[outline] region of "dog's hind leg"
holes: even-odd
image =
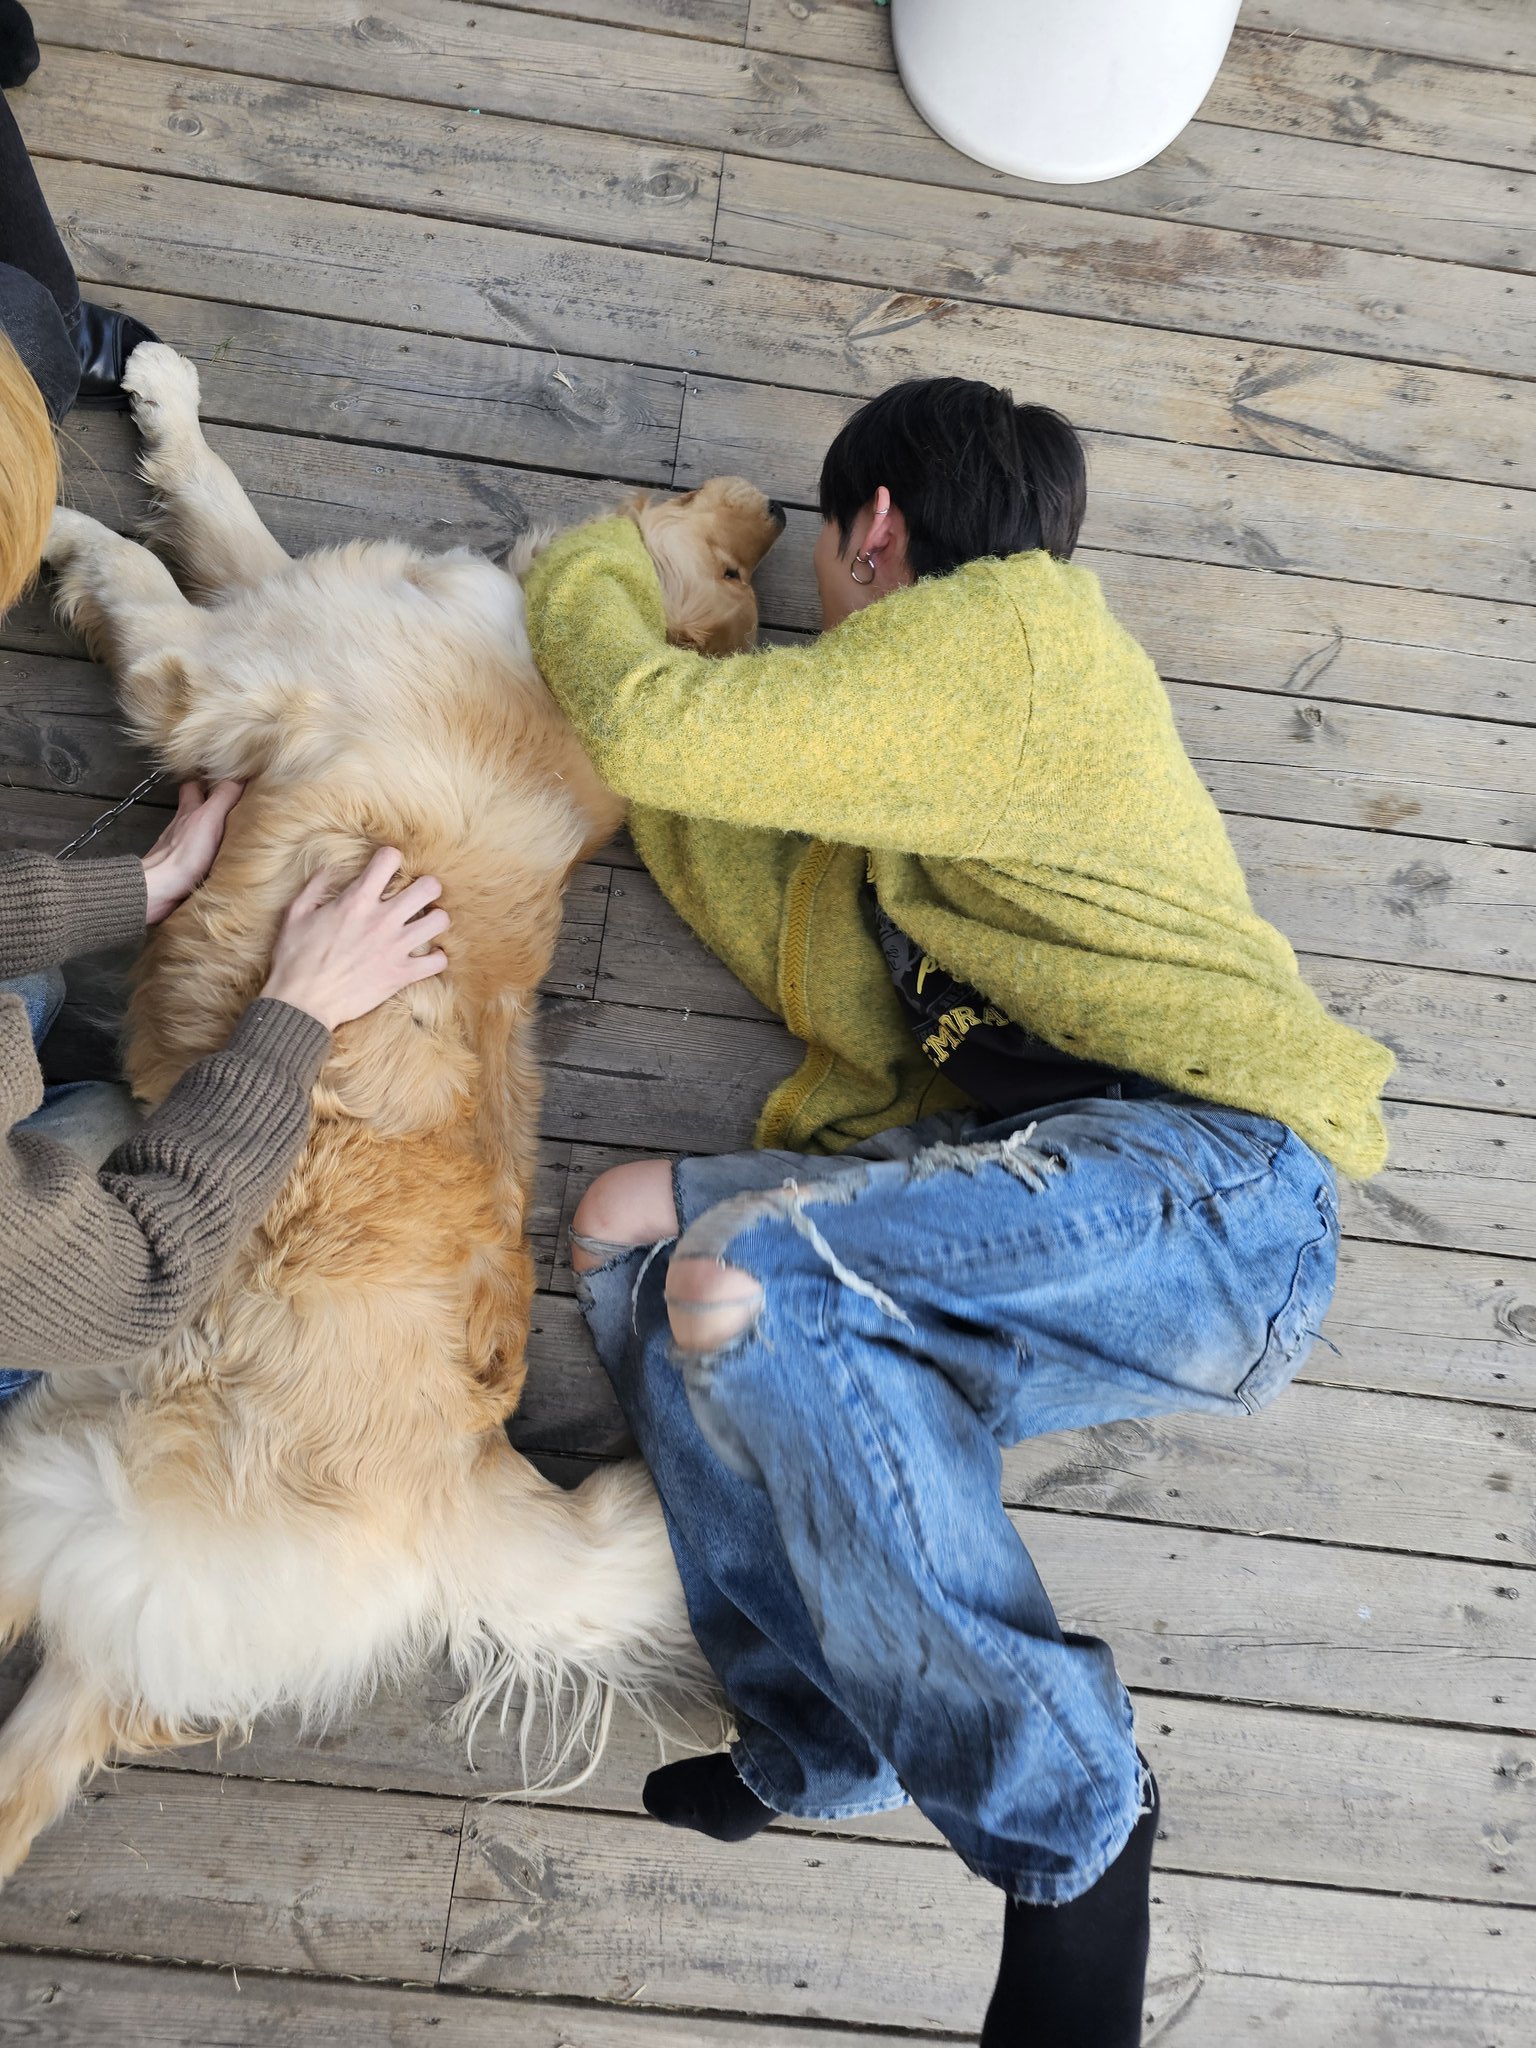
[[[199,381],[195,365],[163,344],[145,344],[132,353],[122,379],[142,441],[140,468],[157,495],[150,532],[162,541],[190,590],[207,598],[256,586],[286,566],[289,558],[262,522],[228,465],[208,447],[198,417]]]
[[[638,1460],[604,1468],[569,1492],[546,1480],[502,1439],[480,1464],[446,1587],[451,1651],[467,1686],[459,1718],[467,1728],[510,1689],[525,1688],[533,1713],[542,1708],[550,1726],[543,1763],[556,1776],[597,1752],[606,1723],[606,1701],[615,1692],[645,1706],[648,1699],[712,1691],[714,1683],[689,1628],[686,1605],[654,1485]]]
[[[63,1659],[52,1653],[44,1661],[0,1733],[0,1884],[11,1875],[26,1855],[35,1836],[64,1810],[81,1782],[105,1760],[112,1748],[112,1721],[107,1702]]]
[[[203,617],[183,596],[169,572],[149,551],[70,508],[57,507],[43,556],[55,579],[55,607],[60,617],[82,634],[93,654],[112,669],[122,703],[136,734],[151,747],[165,747],[186,704],[189,668],[198,658],[205,629]]]

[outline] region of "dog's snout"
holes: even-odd
[[[775,499],[769,499],[767,506],[767,510],[770,517],[782,531],[788,521],[786,509],[782,503]]]

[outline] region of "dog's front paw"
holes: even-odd
[[[177,428],[197,423],[200,392],[198,371],[192,362],[162,342],[144,342],[134,349],[123,371],[122,388],[129,396],[136,426],[147,441],[163,439]]]

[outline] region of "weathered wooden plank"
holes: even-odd
[[[466,111],[461,114],[400,98],[336,91],[54,46],[27,90],[12,103],[29,150],[37,157],[67,157],[237,185],[407,209],[411,214],[480,221],[703,256],[709,253],[720,171],[719,153]]]
[[[1275,1406],[1245,1421],[1192,1414],[1120,1423],[1033,1440],[1003,1453],[1003,1498],[1014,1504],[1154,1522],[1528,1565],[1536,1562],[1536,1418],[1504,1409],[1297,1384]]]
[[[1350,143],[1516,169],[1533,165],[1533,144],[1528,91],[1519,77],[1469,64],[1401,54],[1394,50],[1352,49],[1291,34],[1253,33],[1240,28],[1201,111],[1205,119],[1251,128],[1297,132]]]
[[[1536,667],[1530,656],[1528,609],[1415,592],[1380,592],[1366,586],[1084,550],[1080,558],[1098,573],[1115,612],[1147,647],[1164,675],[1174,678],[1459,715],[1526,722]],[[793,550],[769,558],[772,581],[764,583],[765,614],[772,589],[775,623],[792,625],[791,598],[776,595],[793,564]]]
[[[360,91],[401,92],[442,105],[649,137],[688,149],[729,148],[973,190],[1033,196],[1044,205],[1188,222],[1475,264],[1519,265],[1530,256],[1529,201],[1521,202],[1521,156],[1508,131],[1491,162],[1481,160],[1490,125],[1486,98],[1422,65],[1407,96],[1372,75],[1381,114],[1394,121],[1407,112],[1413,152],[1433,124],[1449,145],[1429,154],[1463,161],[1429,164],[1413,153],[1373,163],[1322,98],[1334,67],[1323,45],[1323,60],[1236,87],[1278,104],[1240,123],[1216,108],[1221,78],[1204,119],[1152,166],[1083,191],[1007,178],[952,149],[921,121],[894,76],[793,55],[773,57],[719,43],[639,33],[600,19],[550,20],[522,10],[449,8],[440,0],[400,0],[361,37],[330,8],[304,7],[302,40],[293,35],[295,0],[276,8],[269,23],[218,24],[218,36],[192,37],[170,26],[165,4],[137,9],[131,26],[106,13],[100,0],[79,0],[62,20],[45,7],[45,27],[63,41]]]
[[[1387,357],[1397,361],[1521,374],[1531,355],[1530,325],[1536,292],[1528,278],[1419,259],[1176,223],[1151,223],[999,193],[980,195],[860,173],[728,154],[723,174],[715,250],[730,260],[859,280],[875,269],[888,281],[894,222],[899,222],[900,270],[904,289],[996,304],[1044,307],[1137,324]],[[1457,326],[1471,319],[1484,330],[1475,340]]]
[[[1228,821],[1231,838],[1248,875],[1256,907],[1305,952],[1529,979],[1536,975],[1535,854],[1457,845],[1442,841],[1412,841],[1400,836],[1235,816]]]
[[[39,169],[82,276],[97,286],[134,286],[602,357],[616,352],[683,369],[868,395],[907,375],[978,375],[1058,406],[1086,427],[1527,486],[1536,481],[1536,438],[1518,430],[1519,380],[1394,365],[1320,351],[1227,341],[1013,306],[994,306],[907,290],[901,243],[886,234],[833,245],[831,255],[854,282],[806,278],[827,238],[808,235],[805,264],[781,240],[767,268],[749,268],[460,223],[433,222],[319,200],[200,186],[196,237],[182,226],[185,186],[117,169],[45,160]]]
[[[611,871],[601,866],[585,865],[572,875],[564,898],[564,915],[551,967],[542,985],[546,992],[574,999],[590,1000],[594,994],[611,883]]]
[[[554,1136],[662,1150],[709,1152],[747,1145],[766,1095],[798,1065],[803,1050],[777,1025],[700,1015],[656,1014],[639,1008],[578,1000],[546,1003],[541,1020],[545,1078],[545,1128]]]
[[[751,475],[776,496],[807,502],[821,453],[856,402],[719,379],[689,380],[681,436],[682,379],[675,373],[301,316],[131,291],[118,297],[201,364],[208,419],[648,481],[669,481],[675,452],[681,486],[730,469]],[[1099,548],[1529,603],[1536,595],[1536,566],[1526,534],[1536,529],[1536,495],[1496,486],[1417,478],[1289,459],[1182,448],[1161,441],[1090,435],[1089,543]],[[1527,643],[1536,651],[1536,610],[1525,621]]]
[[[1529,1592],[1528,1573],[1515,1569],[1310,1545],[1303,1558],[1295,1547],[1243,1535],[1186,1530],[1158,1532],[1116,1521],[1014,1510],[1013,1515],[1067,1628],[1091,1631],[1112,1642],[1126,1683],[1145,1689],[1335,1711],[1347,1699],[1354,1713],[1529,1731],[1535,1714],[1529,1621],[1520,1594]]]
[[[1536,38],[1526,0],[1396,0],[1385,10],[1374,0],[1246,0],[1240,18],[1245,27],[1433,57],[1519,72],[1536,72]]]
[[[1525,0],[1397,0],[1386,10],[1375,0],[1245,0],[1240,20],[1244,29],[1360,46],[1375,51],[1394,51],[1519,72],[1536,72],[1536,45]],[[866,0],[752,0],[747,42],[750,46],[888,69],[894,65],[887,13],[871,7]]]
[[[1536,597],[1536,495],[1501,486],[1427,479],[1285,458],[1191,447],[1139,437],[1093,433],[1087,437],[1089,472],[1088,544],[1105,549],[1472,595],[1528,604]],[[723,471],[741,471],[781,500],[813,507],[822,454],[862,399],[690,374],[677,453],[676,482],[688,487]],[[1529,631],[1536,648],[1535,613]]]
[[[1158,1773],[1164,1796],[1161,1860],[1168,1869],[1520,1904],[1536,1899],[1530,1825],[1536,1793],[1536,1750],[1528,1737],[1307,1714],[1149,1693],[1137,1697],[1138,1739]],[[158,1767],[243,1777],[475,1799],[514,1796],[525,1779],[516,1731],[482,1723],[471,1750],[449,1725],[459,1688],[445,1668],[436,1665],[370,1702],[349,1722],[318,1739],[301,1733],[290,1717],[262,1721],[248,1741],[167,1753]],[[559,1806],[639,1815],[643,1778],[664,1757],[718,1746],[725,1738],[719,1714],[705,1706],[667,1712],[665,1738],[623,1705],[592,1776],[551,1798]],[[830,1828],[786,1818],[780,1829],[934,1845],[942,1838],[910,1807],[892,1813],[850,1818]],[[17,1653],[0,1666],[0,1713],[8,1710],[26,1677],[27,1659]],[[528,1752],[536,1768],[542,1753],[539,1731]]]
[[[87,660],[0,649],[0,770],[9,789],[17,784],[107,800],[125,794],[146,774],[147,760],[122,731],[106,671]]]
[[[0,2018],[13,2027],[45,2024],[50,2048],[93,2048],[107,2038],[124,2048],[206,2048],[211,2040],[235,2048],[373,2048],[386,2038],[394,2048],[424,2048],[449,2027],[454,2048],[803,2048],[805,2031],[794,2023],[562,2003],[457,1997],[452,1994],[243,1975],[237,1989],[228,1977],[57,1957],[0,1957]],[[1235,2044],[1275,2040],[1274,2027],[1284,2026],[1286,2048],[1427,2048],[1521,2048],[1532,2025],[1530,2003],[1523,1995],[1384,1984],[1313,1984],[1209,1976],[1177,2018],[1179,2048],[1235,2048]],[[897,2048],[910,2034],[820,2027],[814,2036],[820,2048]]]
[[[1385,1112],[1393,1148],[1386,1170],[1371,1181],[1343,1185],[1340,1212],[1351,1234],[1526,1257],[1536,1256],[1536,1202],[1528,1190],[1536,1179],[1536,1119],[1524,1116],[1502,1116],[1416,1104],[1388,1104]]]
[[[228,1975],[97,1962],[70,1956],[0,1956],[0,2028],[64,2048],[211,2048],[378,2048],[387,2041],[389,2048],[806,2048],[804,2030],[767,2021],[647,2012],[577,2003],[463,1997],[446,1990],[423,1991],[240,1973],[238,1984]],[[908,2035],[837,2029],[817,2031],[815,2048],[899,2048]],[[1317,2035],[1317,2048],[1365,2048],[1365,2036],[1352,2034]]]
[[[697,940],[645,871],[622,871],[613,876],[596,992],[605,1001],[769,1021],[773,1014],[756,1001],[723,963]]]
[[[569,1292],[544,1292],[534,1298],[528,1344],[529,1372],[522,1400],[510,1426],[514,1443],[531,1455],[619,1456],[632,1454],[633,1445],[605,1372],[598,1362],[575,1300]]]
[[[1387,1087],[1391,1096],[1474,1108],[1529,1110],[1536,1101],[1536,1053],[1526,1056],[1536,1042],[1536,991],[1528,985],[1460,974],[1448,975],[1303,955],[1301,970],[1335,1016],[1385,1041],[1397,1055],[1398,1066]]]
[[[435,1981],[459,1842],[462,1807],[458,1802],[406,1797],[383,1799],[349,1791],[270,1785],[248,1780],[129,1770],[101,1778],[34,1846],[29,1859],[0,1895],[0,1943],[112,1954],[148,1954],[220,1965],[431,1983]]]
[[[444,1961],[444,1981],[539,1995],[566,1995],[579,1983],[625,2005],[744,2010],[877,2025],[899,2015],[909,2028],[945,2032],[978,2024],[991,1984],[997,1935],[996,1898],[952,1857],[834,1839],[810,1841],[770,1832],[734,1849],[709,1843],[681,1876],[642,1823],[500,1808],[469,1818]],[[1389,1900],[1295,1887],[1260,1887],[1160,1872],[1154,1886],[1154,1944],[1147,1998],[1152,2033],[1211,1976],[1239,1977],[1249,1998],[1274,1976],[1312,1985],[1412,1986],[1431,1996],[1437,1984],[1525,2001],[1526,1927],[1507,1909]],[[1478,2040],[1458,2024],[1446,2042]]]
[[[119,298],[198,364],[206,419],[313,435],[653,484],[671,481],[682,400],[682,381],[678,373],[502,343],[474,342],[216,302],[129,292]]]
[[[1300,969],[1334,1015],[1390,1044],[1400,1063],[1387,1088],[1393,1097],[1501,1110],[1536,1104],[1536,991],[1530,984],[1305,954]],[[661,1009],[701,1010],[715,1015],[763,1019],[770,1015],[715,956],[704,950],[645,873],[622,868],[612,878],[596,993],[606,1000]]]
[[[1336,1295],[1323,1329],[1338,1351],[1315,1348],[1305,1376],[1342,1385],[1406,1391],[1522,1407],[1536,1403],[1536,1266],[1506,1260],[1346,1238],[1342,1246]]]
[[[749,0],[521,0],[521,5],[528,10],[581,22],[597,22],[737,45],[744,40]],[[488,0],[492,6],[507,6],[511,0]]]

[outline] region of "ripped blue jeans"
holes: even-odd
[[[1273,1398],[1298,1370],[1332,1295],[1338,1231],[1332,1169],[1280,1123],[1133,1083],[1122,1098],[1079,1099],[996,1124],[953,1115],[889,1134],[835,1160],[764,1151],[680,1162],[673,1183],[682,1236],[671,1248],[617,1254],[580,1283],[592,1335],[662,1497],[696,1635],[737,1713],[734,1761],[747,1786],[778,1811],[832,1820],[915,1802],[972,1869],[1021,1901],[1062,1903],[1087,1890],[1120,1851],[1135,1824],[1142,1789],[1129,1700],[1105,1643],[1065,1633],[1000,1498],[1000,1446],[1043,1434],[1191,1408],[1240,1416]],[[759,1281],[763,1301],[747,1333],[713,1354],[677,1350],[662,1297],[669,1251],[726,1258]]]

